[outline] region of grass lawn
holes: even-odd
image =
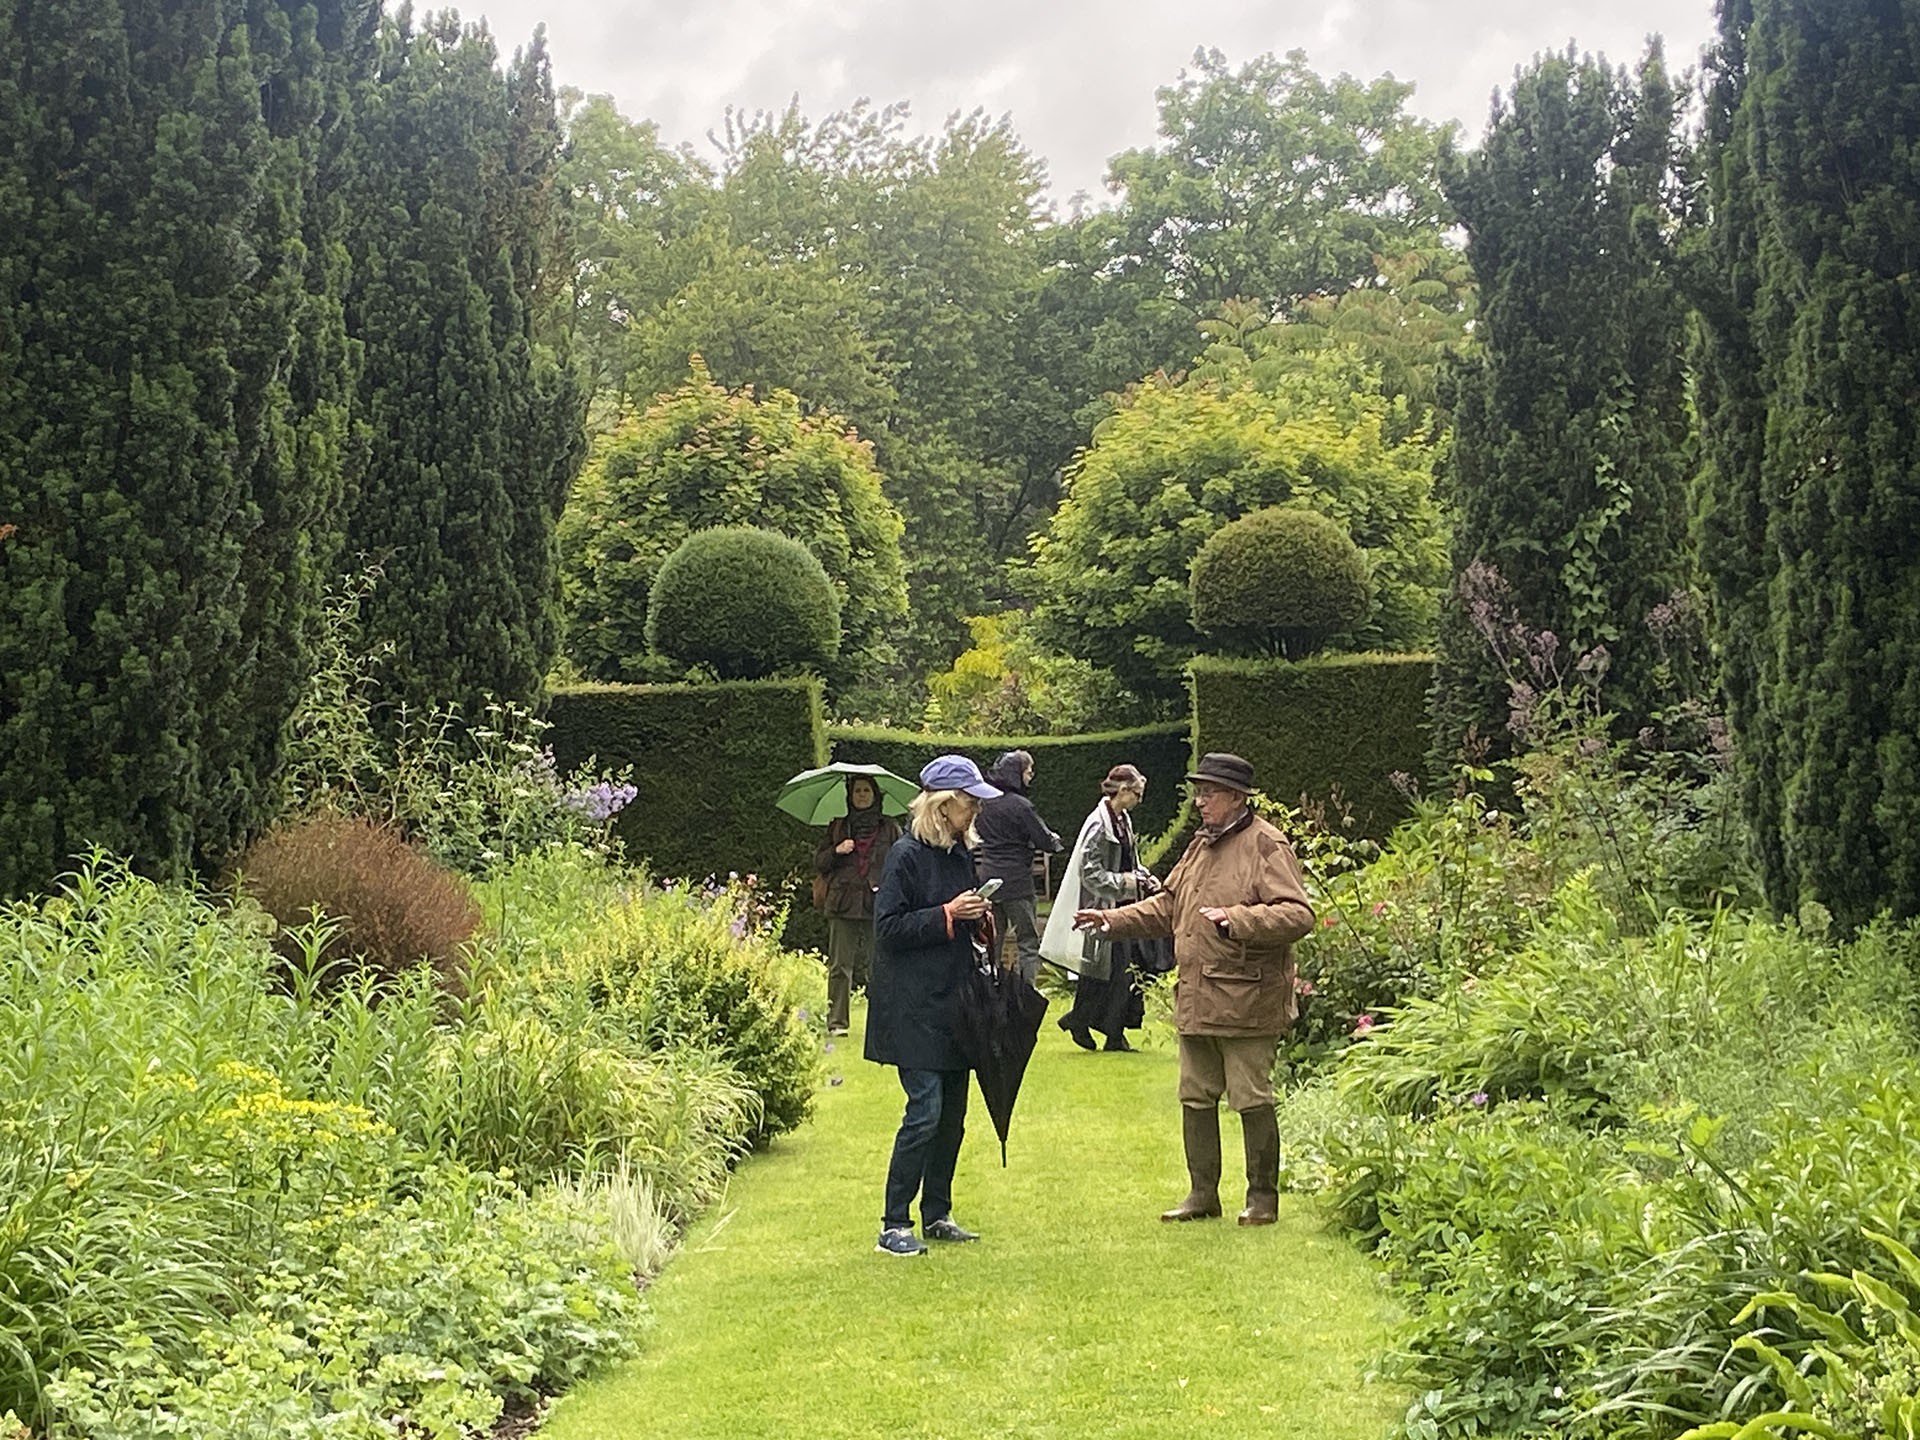
[[[1280,1225],[1241,1230],[1232,1221],[1241,1201],[1239,1122],[1223,1113],[1225,1221],[1163,1226],[1156,1213],[1185,1193],[1171,1037],[1133,1055],[1080,1052],[1053,1024],[1055,1001],[1024,1085],[1005,1168],[976,1090],[955,1186],[955,1218],[985,1238],[908,1261],[874,1253],[884,1170],[904,1100],[894,1072],[859,1059],[862,1013],[828,1059],[840,1083],[822,1091],[815,1121],[744,1164],[717,1212],[696,1229],[650,1293],[657,1320],[639,1360],[561,1400],[541,1434],[549,1440],[625,1440],[629,1437],[1222,1437],[1264,1436],[1378,1440],[1407,1397],[1363,1378],[1393,1312],[1369,1262],[1319,1223],[1305,1200],[1283,1196]]]

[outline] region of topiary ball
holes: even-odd
[[[723,679],[757,678],[792,669],[821,669],[838,654],[841,640],[841,598],[819,560],[800,542],[771,531],[740,526],[695,531],[662,564],[651,590],[646,629],[647,642],[656,653],[683,664],[709,666]]]
[[[1254,512],[1217,530],[1199,550],[1189,570],[1193,626],[1230,650],[1302,658],[1324,646],[1329,639],[1362,623],[1372,605],[1369,563],[1340,523],[1316,512],[1292,507],[1275,507]]]

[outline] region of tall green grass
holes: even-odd
[[[765,1117],[765,1087],[806,1083],[815,1060],[767,1047],[729,1050],[730,1038],[810,1033],[794,1013],[801,962],[782,972],[724,898],[664,897],[585,852],[550,851],[530,872],[491,888],[520,931],[477,941],[464,994],[448,997],[425,966],[397,976],[283,963],[258,909],[151,883],[98,856],[51,898],[0,910],[0,1403],[55,1437],[178,1432],[303,1435],[312,1417],[339,1412],[333,1434],[375,1433],[396,1416],[422,1427],[488,1424],[508,1399],[549,1390],[630,1342],[633,1269],[657,1265],[676,1234],[715,1196]],[[625,907],[624,928],[648,934],[653,989],[669,991],[681,951],[694,955],[684,992],[698,996],[737,971],[755,1027],[637,1031],[610,996],[559,983],[596,913],[566,898]],[[324,950],[325,918],[299,937],[310,963]],[[405,1299],[441,1289],[438,1309]],[[553,967],[535,986],[526,970]]]

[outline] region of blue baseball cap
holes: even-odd
[[[922,789],[928,791],[956,790],[984,800],[1000,797],[1002,791],[986,782],[976,764],[964,756],[948,753],[931,760],[920,772],[919,783]]]

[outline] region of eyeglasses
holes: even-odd
[[[1202,783],[1189,785],[1190,794],[1196,801],[1237,794],[1225,787]]]

